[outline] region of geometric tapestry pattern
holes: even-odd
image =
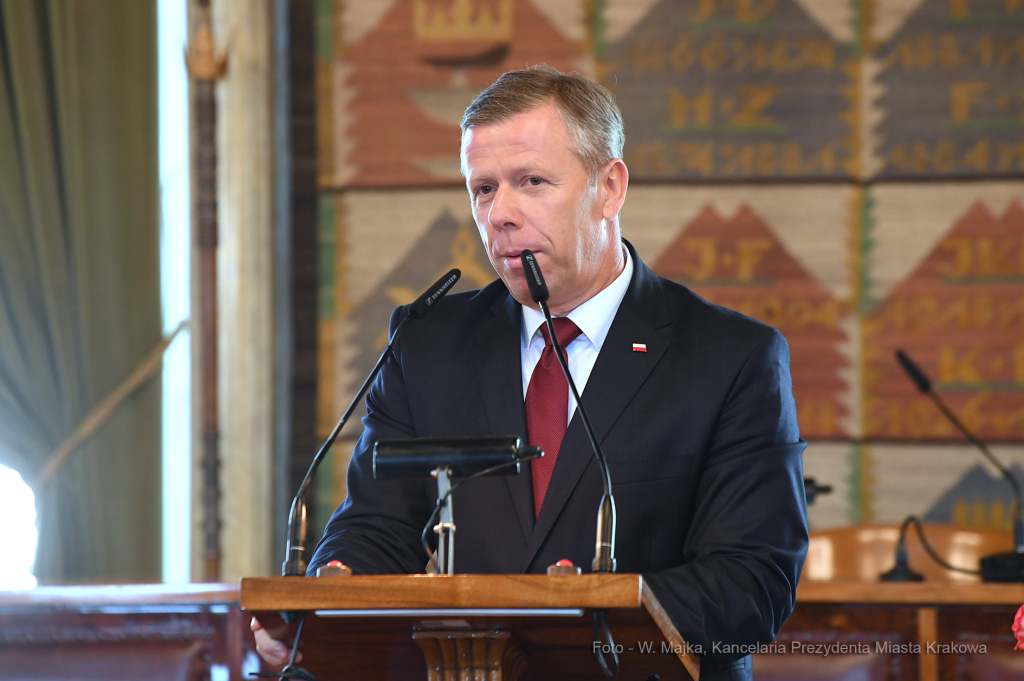
[[[651,268],[714,302],[764,321],[782,331],[790,343],[794,387],[808,473],[837,488],[810,510],[816,525],[899,520],[910,511],[937,521],[1005,526],[1009,512],[1003,484],[900,371],[893,353],[902,348],[929,374],[946,401],[1004,460],[1024,471],[1024,85],[1024,3],[990,0],[384,0],[357,3],[327,0],[319,3],[317,112],[321,242],[319,430],[326,435],[384,345],[389,315],[453,265],[464,270],[460,289],[478,288],[495,278],[480,246],[459,172],[459,118],[472,96],[506,70],[542,62],[597,78],[614,92],[624,115],[631,185],[622,216],[624,234]],[[334,476],[323,476],[325,508],[342,498],[349,444],[335,446]],[[358,422],[342,433],[347,442],[359,434]]]

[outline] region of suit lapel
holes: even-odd
[[[522,386],[522,372],[520,338],[521,310],[509,294],[498,300],[491,308],[493,316],[489,324],[485,324],[474,338],[475,358],[475,374],[478,380],[480,395],[488,423],[488,433],[496,436],[517,435],[527,442],[527,433]],[[527,463],[518,475],[504,477],[526,542],[530,539],[534,526],[531,467]]]
[[[647,379],[670,344],[657,330],[668,324],[670,319],[658,278],[646,268],[628,243],[634,261],[634,276],[612,324],[581,397],[587,409],[599,442],[603,441],[611,429]],[[577,409],[570,423],[560,449],[551,481],[527,549],[523,571],[527,570],[589,465],[598,464]],[[646,344],[646,352],[633,352],[633,343]],[[592,509],[595,520],[598,508]]]

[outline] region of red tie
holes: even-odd
[[[526,420],[530,445],[540,447],[545,453],[544,457],[531,461],[535,514],[539,514],[552,474],[559,449],[567,428],[568,408],[568,385],[552,344],[546,322],[539,327],[545,340],[545,347],[531,377],[525,400]],[[553,320],[559,343],[564,350],[582,331],[568,318],[557,318]]]

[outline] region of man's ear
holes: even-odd
[[[628,185],[628,170],[624,162],[620,159],[613,159],[601,169],[598,180],[598,186],[603,195],[602,215],[605,220],[611,220],[618,216],[625,199]]]

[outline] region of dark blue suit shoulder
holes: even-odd
[[[685,286],[664,278],[658,277],[666,297],[671,302],[673,322],[677,327],[675,334],[685,335],[696,331],[699,338],[728,338],[734,350],[736,343],[754,347],[764,343],[767,338],[780,333],[777,329],[734,310],[709,302]]]

